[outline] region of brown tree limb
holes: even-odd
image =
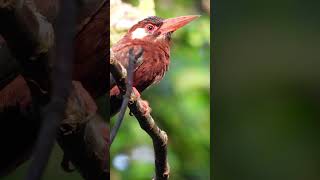
[[[132,91],[128,107],[134,116],[135,116],[139,123],[141,128],[152,138],[154,148],[155,156],[155,175],[154,180],[168,180],[170,171],[167,156],[167,145],[168,139],[167,134],[158,127],[155,122],[150,113],[144,113],[145,105],[142,99],[133,92]],[[122,94],[125,94],[126,88],[127,71],[126,70],[117,59],[113,56],[113,52],[111,50],[110,55],[110,70]]]
[[[11,1],[4,2],[0,0],[0,32],[9,48],[11,53],[19,63],[23,70],[23,75],[26,79],[31,78],[40,84],[41,88],[48,87],[48,75],[49,75],[47,66],[48,60],[48,52],[53,43],[54,35],[52,26],[45,19],[41,14],[37,12],[31,0],[27,0],[24,4],[20,6],[21,2]]]
[[[167,180],[169,177],[170,170],[167,157],[167,146],[168,138],[166,132],[162,130],[159,128],[150,114],[144,114],[142,113],[144,108],[145,108],[142,104],[143,100],[139,97],[138,98],[134,99],[136,98],[131,99],[130,103],[129,104],[129,108],[131,112],[137,119],[142,129],[147,132],[152,139],[155,153],[155,163],[156,169],[155,167],[156,173],[155,180]]]
[[[79,171],[82,176],[87,180],[103,179],[105,180],[109,179],[109,146],[110,142],[109,137],[109,130],[107,124],[96,111],[97,108],[93,99],[83,87],[80,82],[73,81],[74,88],[68,101],[65,118],[60,125],[57,140],[60,146],[64,151],[64,157],[61,165],[65,171],[70,172],[71,168],[69,166],[71,162]]]
[[[56,38],[57,36],[56,51],[51,75],[52,81],[52,90],[51,99],[44,112],[44,119],[34,152],[34,158],[30,166],[26,179],[29,180],[36,180],[40,179],[48,162],[60,123],[63,118],[67,100],[69,96],[71,88],[72,70],[72,64],[74,56],[73,51],[73,45],[74,29],[76,25],[75,21],[76,13],[76,8],[75,1],[67,1],[61,0],[61,9],[57,21]]]

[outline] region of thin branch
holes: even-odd
[[[133,115],[135,116],[139,123],[141,128],[152,138],[155,154],[155,180],[168,180],[170,171],[167,156],[167,145],[168,139],[167,134],[158,127],[155,122],[150,113],[144,113],[145,105],[142,99],[133,92],[132,92],[128,106]],[[111,50],[110,57],[110,70],[119,88],[121,93],[124,94],[126,87],[125,81],[126,83],[127,74],[126,70],[115,58]]]
[[[134,68],[135,56],[133,52],[133,48],[132,47],[129,51],[129,64],[127,69],[128,75],[127,79],[128,81],[126,84],[126,92],[124,96],[118,117],[114,126],[112,129],[111,134],[111,145],[121,125],[124,118],[125,113],[129,102],[132,91]]]
[[[46,166],[53,147],[59,125],[64,116],[64,112],[66,105],[67,100],[70,93],[71,85],[71,77],[72,61],[74,57],[73,50],[73,39],[74,35],[76,8],[74,0],[68,1],[60,0],[61,6],[59,15],[57,21],[56,38],[57,36],[56,53],[56,57],[53,62],[54,62],[52,70],[52,94],[50,103],[46,107],[43,114],[45,115],[37,143],[35,149],[34,154],[34,158],[30,166],[28,173],[26,177],[27,180],[35,180],[40,179],[43,173]]]

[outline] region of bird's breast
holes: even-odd
[[[157,83],[162,79],[165,73],[168,69],[168,68],[170,61],[169,51],[160,47],[148,46],[149,47],[144,47],[144,52],[142,58],[142,62],[136,70],[134,76],[134,86],[141,92],[152,84]]]
[[[141,47],[143,49],[143,54],[136,65],[134,75],[133,86],[140,92],[141,92],[151,85],[160,81],[163,77],[168,68],[170,61],[170,52],[169,45],[160,44],[154,43],[148,43],[138,40],[133,41],[121,41],[117,44],[112,47],[113,52],[115,53],[116,59],[118,59],[124,67],[128,67],[128,52],[130,48],[133,48],[135,54],[137,54]]]

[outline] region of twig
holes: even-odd
[[[27,180],[36,180],[40,179],[43,173],[47,163],[53,147],[59,125],[64,116],[64,112],[66,105],[67,99],[69,95],[71,87],[71,77],[72,61],[74,57],[73,50],[73,42],[76,10],[75,1],[68,1],[60,0],[61,6],[59,15],[57,21],[56,38],[57,36],[56,53],[56,57],[54,60],[52,71],[52,94],[50,103],[46,107],[44,113],[45,116],[37,142],[34,153],[34,158],[30,166],[28,173],[26,177]]]
[[[142,104],[143,104],[143,100],[139,97],[132,91],[128,107],[133,114],[139,122],[141,128],[152,138],[155,154],[155,180],[168,180],[170,171],[167,156],[167,145],[168,139],[167,134],[158,127],[152,117],[149,113],[144,113],[143,109],[145,109]],[[110,70],[122,94],[125,92],[127,73],[125,69],[115,58],[111,50],[110,66]]]
[[[129,51],[129,64],[127,70],[128,74],[127,79],[128,80],[126,84],[126,92],[123,99],[119,114],[115,124],[112,129],[111,134],[110,141],[111,145],[119,129],[124,118],[125,113],[130,99],[130,96],[132,92],[133,78],[134,68],[135,56],[133,52],[133,48],[132,47]]]

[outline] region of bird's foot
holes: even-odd
[[[138,90],[137,90],[134,86],[132,90],[136,99],[139,99],[138,103],[140,103],[141,111],[144,114],[142,115],[150,114],[151,110],[151,109],[148,102],[145,100],[140,99],[141,96]],[[133,116],[133,114],[130,110],[129,115],[132,116]]]
[[[142,111],[143,116],[144,116],[151,113],[151,109],[148,102],[145,100],[141,100],[141,99],[137,102],[139,103],[141,108],[140,109],[141,113]],[[130,109],[129,115],[132,116],[133,116],[133,114]]]
[[[141,107],[141,112],[142,112],[144,116],[148,114],[150,114],[151,110],[151,109],[148,102],[145,100],[141,100],[137,103],[139,103]]]
[[[134,95],[135,99],[137,99],[141,97],[141,96],[138,90],[134,87],[132,87],[132,94]],[[131,109],[129,113],[130,116],[134,116],[132,112],[131,113]]]
[[[137,99],[141,97],[141,95],[138,90],[134,87],[132,87],[132,91],[134,94],[134,95]]]

